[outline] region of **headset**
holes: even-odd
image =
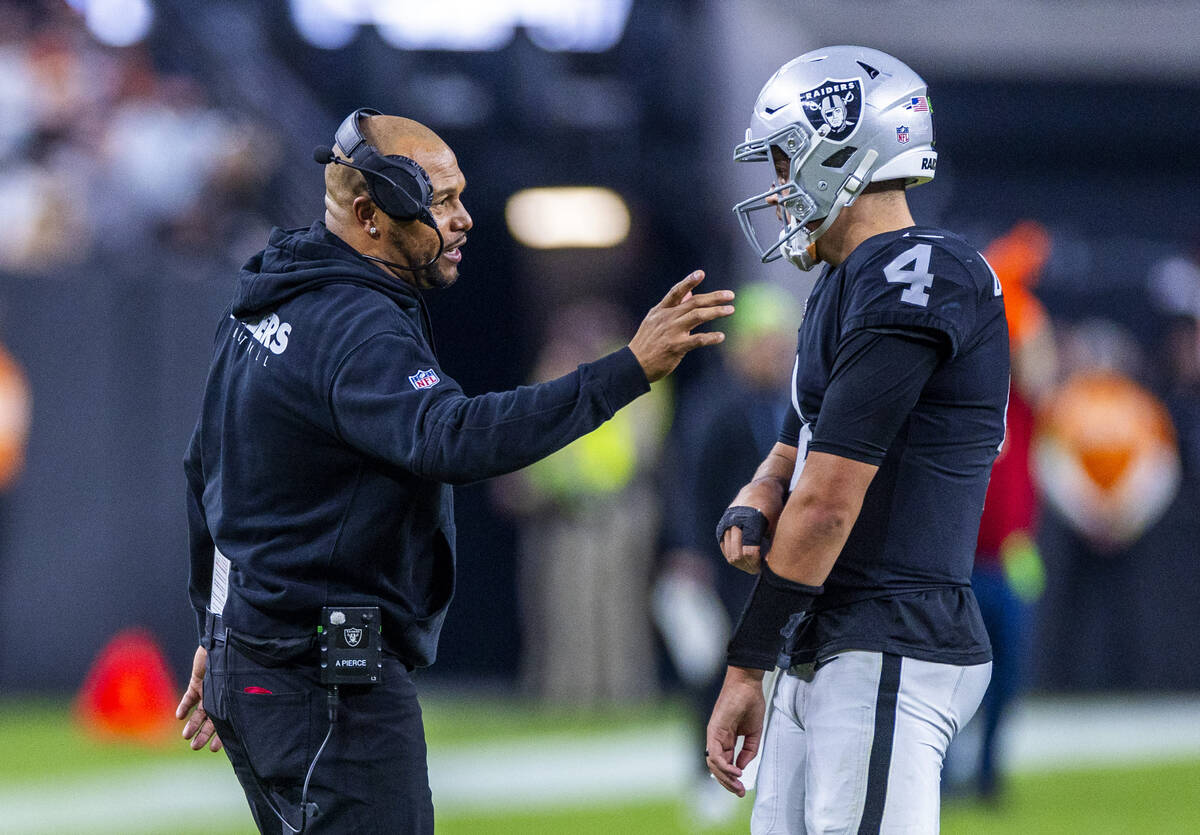
[[[363,174],[370,198],[384,213],[397,220],[406,222],[416,220],[432,228],[438,234],[439,246],[437,254],[426,263],[413,268],[365,254],[361,257],[407,271],[418,271],[433,266],[442,255],[445,241],[430,210],[433,189],[427,172],[413,159],[400,155],[383,155],[367,141],[358,122],[363,117],[382,115],[380,111],[372,108],[358,108],[345,118],[335,133],[335,144],[347,158],[339,158],[330,146],[318,146],[313,153],[314,160],[321,165],[336,164],[355,169]]]

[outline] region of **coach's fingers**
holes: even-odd
[[[210,741],[216,732],[211,720],[205,717],[204,721],[200,724],[197,731],[190,744],[191,749],[197,751],[203,749]]]
[[[735,308],[731,305],[722,305],[709,307],[698,307],[680,317],[682,323],[690,330],[717,319],[733,315]]]
[[[200,702],[200,693],[190,686],[183,695],[175,713],[177,719],[182,720],[186,718],[193,707]]]
[[[182,733],[184,739],[189,739],[192,750],[198,750],[206,744],[214,731],[211,721],[202,707],[197,707],[195,711],[189,716]]]
[[[719,344],[725,340],[725,333],[718,331],[710,331],[690,335],[685,345],[687,351],[700,347]]]
[[[660,303],[661,307],[672,307],[676,306],[682,302],[687,294],[697,285],[702,281],[705,275],[702,270],[697,270],[690,274],[671,288]]]
[[[717,290],[705,293],[697,294],[689,293],[681,302],[679,306],[694,309],[702,309],[727,304],[735,299],[735,293],[730,290]]]
[[[200,727],[198,732],[191,742],[190,747],[194,750],[198,751],[202,749],[206,746],[214,753],[220,751],[223,746],[221,741],[211,720],[206,718]]]
[[[194,712],[189,715],[182,730],[182,735],[184,739],[192,739],[199,730],[205,719],[206,715],[202,708],[197,708]]]

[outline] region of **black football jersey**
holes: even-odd
[[[799,332],[792,391],[793,410],[779,440],[799,447],[793,487],[809,450],[817,450],[879,465],[857,520],[790,658],[792,663],[810,661],[846,649],[878,650],[944,663],[973,664],[990,660],[990,647],[970,585],[976,538],[991,467],[1003,440],[1009,381],[1009,343],[1000,282],[983,257],[960,237],[936,228],[912,227],[866,239],[840,266],[827,269],[814,285]],[[835,420],[822,421],[821,407],[839,348],[866,330],[938,343],[941,357],[887,450],[857,444]],[[869,413],[874,392],[863,390],[850,393]]]

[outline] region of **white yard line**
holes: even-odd
[[[670,724],[659,729],[575,738],[564,736],[498,741],[430,753],[432,791],[439,814],[470,810],[556,807],[679,796],[695,775],[692,736],[681,724]],[[99,776],[0,786],[0,833],[41,833],[162,832],[184,820],[216,826],[250,821],[243,795],[222,755],[197,754],[197,762],[130,768]],[[1008,728],[1008,763],[1015,772],[1040,772],[1079,767],[1200,757],[1200,697],[1037,701],[1016,711]]]

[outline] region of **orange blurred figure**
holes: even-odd
[[[1125,376],[1109,369],[1078,372],[1059,390],[1043,414],[1035,446],[1039,479],[1047,498],[1066,519],[1095,546],[1107,551],[1132,542],[1164,512],[1178,489],[1181,469],[1177,449],[1176,434],[1166,409],[1157,398]]]

